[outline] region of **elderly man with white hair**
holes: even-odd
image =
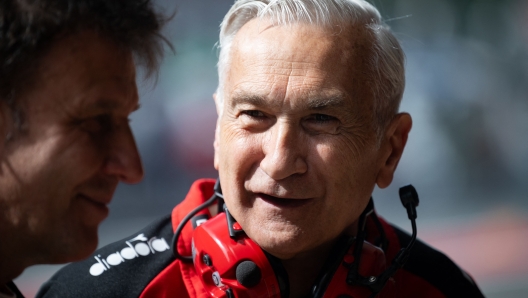
[[[68,266],[56,275],[40,292],[43,297],[347,297],[483,297],[470,277],[445,256],[416,239],[415,219],[418,197],[412,185],[400,188],[400,196],[413,227],[412,236],[387,223],[375,213],[371,197],[374,186],[385,188],[390,184],[404,149],[412,123],[410,114],[398,112],[404,88],[404,54],[398,42],[372,5],[361,0],[237,0],[222,22],[220,36],[219,85],[214,97],[218,114],[215,138],[215,167],[219,173],[219,180],[204,179],[195,182],[186,198],[167,216],[141,231],[98,251],[86,261]]]

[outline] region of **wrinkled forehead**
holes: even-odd
[[[239,94],[241,89],[247,89],[247,84],[271,88],[270,75],[276,78],[287,76],[291,78],[289,82],[295,90],[312,93],[342,92],[345,96],[356,97],[361,94],[369,93],[366,82],[366,75],[369,70],[369,64],[372,40],[366,30],[354,27],[328,29],[305,23],[298,23],[282,25],[275,25],[270,20],[262,19],[253,19],[243,26],[234,37],[231,51],[230,66],[227,72],[225,89],[227,98],[234,94]],[[310,82],[310,86],[303,86],[306,82]],[[300,77],[307,79],[296,79]]]
[[[331,27],[312,24],[301,21],[285,24],[276,24],[271,20],[267,18],[255,18],[246,23],[234,36],[231,53],[231,57],[238,52],[242,54],[254,52],[262,52],[262,50],[276,50],[288,47],[298,51],[300,55],[326,53],[330,58],[340,57],[343,64],[349,62],[349,58],[359,55],[368,55],[371,49],[372,39],[369,32],[365,26],[355,26],[348,24],[339,24]]]

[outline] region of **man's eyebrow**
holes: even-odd
[[[337,108],[346,106],[347,97],[344,93],[340,92],[332,92],[329,94],[310,94],[306,96],[305,106],[311,110],[322,110],[330,108]],[[269,103],[263,96],[251,94],[244,94],[234,94],[230,102],[232,107],[243,104],[249,104],[257,107],[264,106]]]
[[[98,110],[105,111],[114,111],[123,109],[125,107],[122,102],[109,98],[105,98],[103,97],[96,101],[94,105],[94,108]]]
[[[340,93],[334,93],[326,95],[313,95],[308,97],[306,104],[309,110],[322,110],[330,108],[338,108],[346,106],[346,102],[347,98],[344,94],[339,92]]]
[[[266,104],[266,100],[261,96],[257,95],[241,94],[234,94],[231,99],[230,103],[232,108],[238,105],[244,104],[248,104],[256,106],[263,106]]]
[[[93,102],[87,101],[83,104],[84,109],[88,109],[93,112],[109,112],[118,111],[126,109],[130,113],[138,110],[141,106],[138,102],[132,106],[126,104],[121,101],[110,98],[102,97]],[[129,110],[127,109],[132,108]]]

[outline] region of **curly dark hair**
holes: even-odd
[[[160,30],[167,19],[156,13],[150,0],[0,0],[0,100],[5,100],[13,95],[18,88],[23,88],[31,79],[35,64],[46,50],[52,43],[55,38],[85,30],[94,30],[113,41],[120,46],[132,52],[137,62],[146,67],[148,76],[155,72],[162,57],[164,43],[172,48],[169,42],[160,34]]]

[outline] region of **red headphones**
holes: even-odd
[[[216,216],[195,228],[193,233],[192,256],[182,256],[178,254],[175,244],[184,225],[201,210],[218,201],[219,206],[223,206],[223,198],[218,180],[215,186],[215,194],[209,200],[192,211],[182,220],[173,237],[173,250],[175,257],[184,261],[192,261],[205,289],[211,297],[240,298],[289,298],[289,289],[288,276],[280,260],[264,251],[248,237],[226,208]],[[355,237],[343,236],[338,239],[312,289],[311,298],[359,297],[389,297],[394,283],[391,277],[403,266],[416,239],[416,212],[415,208],[418,204],[418,197],[414,188],[410,185],[400,189],[400,197],[408,212],[413,228],[412,239],[408,246],[400,251],[389,267],[387,267],[384,253],[382,249],[366,241],[364,228],[367,216],[374,215],[372,199],[359,219],[360,226]]]

